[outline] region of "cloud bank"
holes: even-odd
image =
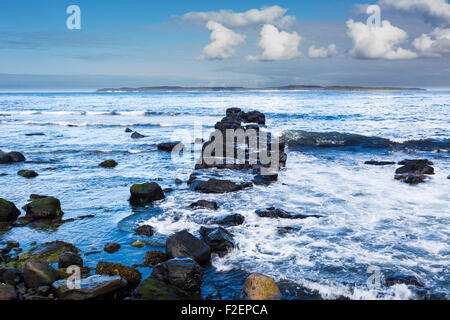
[[[259,45],[263,50],[262,54],[258,56],[247,56],[247,60],[252,61],[276,61],[293,59],[302,56],[298,49],[302,37],[295,32],[290,33],[285,31],[281,31],[273,25],[267,24],[263,26],[260,34],[261,38],[259,42]]]
[[[438,58],[446,55],[450,55],[450,28],[444,29],[436,28],[430,35],[424,34],[417,38],[413,41],[413,45],[419,53],[420,57]]]
[[[244,42],[246,37],[237,33],[225,27],[221,24],[213,21],[209,21],[205,27],[211,31],[211,43],[206,46],[203,50],[202,58],[209,60],[223,60],[232,57],[235,53],[234,47]]]
[[[402,43],[408,38],[408,34],[403,30],[392,25],[385,19],[380,27],[372,28],[361,22],[355,22],[351,19],[347,21],[348,35],[352,40],[354,47],[350,50],[350,54],[354,57],[360,59],[386,59],[390,60],[407,59],[412,59],[417,57],[417,54],[409,50],[404,49],[399,46]]]
[[[380,0],[379,2],[380,6],[388,8],[392,8],[398,10],[410,13],[416,13],[420,15],[427,21],[435,25],[443,25],[450,26],[450,4],[445,0]]]
[[[334,44],[330,44],[328,47],[324,47],[316,48],[314,45],[309,48],[309,57],[312,58],[329,58],[337,54],[337,50],[335,45]]]

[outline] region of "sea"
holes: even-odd
[[[236,248],[224,257],[213,256],[211,265],[205,267],[201,294],[204,299],[239,299],[245,278],[252,273],[260,273],[276,279],[284,299],[450,299],[450,116],[450,91],[365,91],[229,92],[75,93],[0,93],[0,151],[21,151],[27,159],[24,163],[0,164],[0,190],[0,197],[14,202],[19,209],[26,203],[32,193],[60,198],[65,219],[76,218],[56,228],[30,226],[13,228],[0,234],[0,241],[15,240],[26,251],[32,244],[60,240],[70,242],[81,249],[85,265],[94,268],[100,260],[130,265],[142,263],[147,250],[164,250],[165,238],[184,229],[199,237],[199,228],[212,218],[234,213],[245,216],[245,224],[227,228],[234,236]],[[193,144],[197,138],[207,139],[227,109],[233,107],[264,112],[267,120],[267,130],[287,143],[288,160],[276,183],[221,195],[205,195],[191,190],[187,184],[175,185],[175,178],[187,181],[200,154],[201,146]],[[393,179],[398,165],[376,166],[365,165],[368,160],[399,162],[403,159],[424,159],[432,161],[436,173],[421,184],[412,185]],[[131,184],[155,181],[172,190],[163,200],[146,207],[134,208],[129,202]],[[297,220],[260,218],[254,211],[274,206],[292,213],[323,216]],[[179,157],[157,150],[158,142],[181,141],[190,148]],[[388,287],[384,280],[394,275],[413,276],[421,283],[420,287],[399,284]],[[200,199],[216,201],[219,205],[218,211],[194,210],[188,205]],[[133,231],[138,225],[152,225],[157,233],[152,237],[137,236]],[[213,172],[218,176],[247,179],[252,173],[224,171]],[[109,242],[118,242],[122,249],[113,255],[103,252],[103,246]],[[21,169],[36,170],[40,175],[32,180],[16,175]],[[101,168],[98,163],[113,158],[119,165],[113,169]],[[132,139],[127,127],[144,135],[143,139]],[[140,249],[130,246],[136,240],[145,241],[146,247]],[[151,274],[151,268],[138,268],[145,278]],[[94,215],[86,220],[76,217]]]

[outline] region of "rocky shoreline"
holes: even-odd
[[[35,244],[25,253],[18,242],[0,242],[0,300],[75,300],[108,299],[120,300],[201,299],[200,291],[203,283],[204,268],[210,264],[212,254],[225,258],[233,250],[239,250],[233,235],[233,226],[245,224],[245,218],[238,214],[230,214],[208,220],[207,225],[200,228],[198,238],[185,230],[177,232],[167,238],[164,251],[146,251],[142,265],[127,266],[125,261],[119,264],[99,260],[95,268],[85,268],[81,250],[75,244],[59,241]],[[186,183],[191,189],[201,194],[222,194],[244,191],[255,186],[267,186],[278,181],[278,176],[287,165],[286,145],[267,132],[265,115],[258,111],[245,112],[238,108],[230,108],[223,119],[215,124],[215,130],[208,141],[203,142],[202,153],[188,181],[175,180],[176,185]],[[60,200],[52,196],[30,195],[29,201],[23,208],[25,215],[11,202],[0,198],[0,229],[6,230],[40,224],[55,228],[75,220],[65,219]],[[252,274],[244,282],[241,293],[242,298],[251,300],[280,299],[283,295],[274,279],[260,274]],[[433,163],[426,159],[409,159],[398,162],[399,167],[395,172],[395,179],[410,184],[425,183],[434,173]],[[165,199],[169,189],[163,190],[156,181],[131,185],[129,202],[132,207],[148,206]],[[281,208],[270,207],[256,210],[255,215],[262,219],[323,219],[321,215],[307,215],[287,211]],[[246,181],[234,181],[212,176],[210,170],[230,170],[251,172],[253,179]],[[424,286],[418,279],[408,275],[398,275],[386,278],[386,286],[401,283],[418,287]],[[0,165],[27,161],[20,152],[0,152]],[[159,152],[183,152],[184,146],[177,142],[168,142],[158,145]],[[217,211],[218,203],[207,200],[199,200],[189,205],[194,210],[200,208]],[[143,225],[136,228],[135,233],[150,238],[155,234],[152,226]],[[112,255],[122,249],[119,243],[105,243],[103,250]],[[32,179],[40,174],[32,170],[20,170],[18,178]],[[118,163],[111,159],[98,164],[106,170],[114,168]],[[396,165],[393,161],[372,161],[365,164],[379,166]],[[144,280],[137,267],[152,268],[150,276]],[[225,136],[228,130],[233,130],[235,134],[231,140],[218,140],[218,136]],[[132,138],[138,139],[144,136],[127,128]],[[138,249],[146,246],[142,241],[135,241],[132,245]],[[94,217],[87,215],[75,219],[85,219]],[[285,227],[279,234],[290,231]],[[90,252],[84,252],[85,260]],[[257,140],[253,144],[252,137]],[[81,278],[73,278],[78,274]]]

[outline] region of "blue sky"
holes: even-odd
[[[81,1],[43,0],[19,0],[2,3],[0,11],[0,91],[39,90],[91,90],[102,87],[175,85],[194,86],[239,86],[256,87],[295,84],[433,87],[450,87],[450,7],[447,0],[422,0],[414,8],[404,2],[399,5],[391,0],[369,1],[257,1],[194,1],[85,0]],[[388,21],[376,31],[366,28],[367,14],[365,10],[368,5],[379,4],[382,20]],[[75,4],[81,8],[81,30],[68,30],[66,26],[66,7]]]

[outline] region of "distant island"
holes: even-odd
[[[350,86],[326,86],[304,85],[291,85],[287,86],[258,88],[232,87],[193,87],[171,86],[157,86],[151,87],[129,88],[103,88],[96,91],[100,93],[129,92],[222,92],[220,91],[234,92],[269,91],[426,91],[425,89],[415,88],[384,87],[372,87]]]

